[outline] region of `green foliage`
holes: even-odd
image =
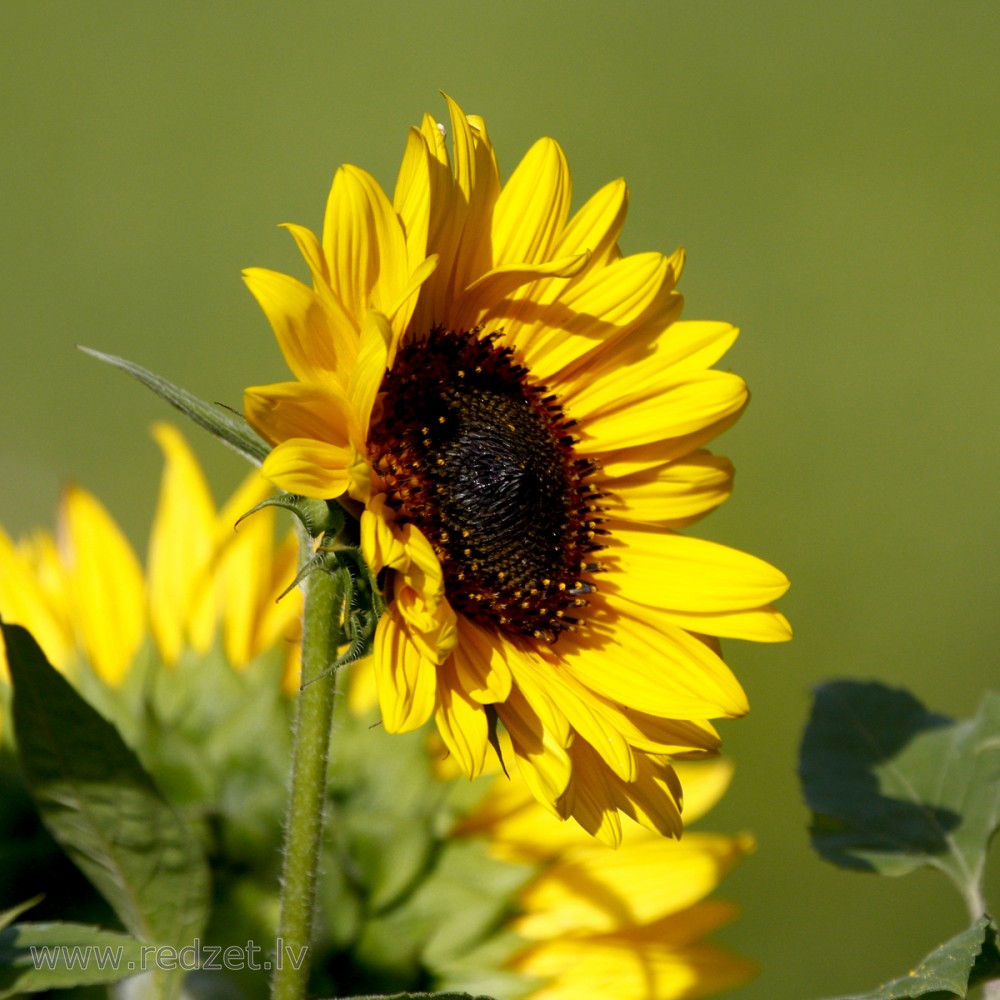
[[[143,967],[148,947],[129,935],[84,925],[61,923],[36,923],[32,924],[14,924],[0,932],[0,1000],[24,993],[89,984],[111,983],[137,974]]]
[[[982,885],[989,843],[1000,822],[1000,695],[986,694],[974,718],[957,722],[927,710],[912,694],[873,682],[838,681],[819,686],[801,747],[800,772],[805,798],[813,814],[811,833],[813,846],[823,858],[843,868],[900,876],[925,865],[943,871],[960,891],[976,924],[932,952],[915,969],[872,992],[838,1000],[902,1000],[913,997],[965,996],[971,987],[1000,976],[996,926],[985,913]]]
[[[965,931],[935,949],[912,970],[904,975],[882,985],[872,992],[839,997],[834,1000],[913,1000],[917,998],[965,997],[969,988],[979,985],[1000,975],[1000,954],[997,943],[997,927],[989,918],[983,917]]]
[[[398,993],[390,995],[370,995],[350,997],[342,1000],[492,1000],[492,998],[482,995],[474,995],[466,993],[442,992],[440,993]]]
[[[9,627],[8,654],[20,662],[15,671],[17,714],[39,713],[18,723],[18,749],[25,757],[43,757],[35,743],[79,743],[70,761],[51,759],[40,766],[54,790],[56,763],[65,782],[97,756],[96,775],[88,786],[112,803],[120,792],[103,787],[113,781],[157,789],[210,864],[212,897],[202,942],[226,946],[260,942],[259,964],[266,961],[278,921],[281,856],[279,850],[289,770],[291,701],[280,690],[280,647],[237,672],[219,649],[200,654],[188,651],[170,668],[157,661],[151,645],[139,654],[122,686],[110,689],[82,663],[74,673],[72,687],[43,660],[24,630]],[[327,787],[328,821],[322,856],[317,933],[309,954],[312,995],[359,994],[378,990],[492,988],[510,997],[524,991],[525,980],[498,967],[521,942],[508,932],[497,934],[511,910],[513,897],[534,869],[491,860],[482,843],[451,838],[451,826],[483,795],[483,783],[437,780],[423,733],[388,735],[373,717],[353,714],[341,697],[333,727],[334,754]],[[0,821],[16,808],[17,827],[0,850],[0,880],[13,885],[17,874],[22,898],[44,890],[38,924],[17,924],[17,934],[35,934],[28,943],[82,945],[59,929],[113,921],[117,911],[101,909],[101,899],[80,880],[74,883],[63,852],[76,859],[81,850],[30,825],[34,807],[48,820],[44,798],[32,804],[7,766]],[[255,1000],[268,996],[267,970],[250,966],[200,971],[186,982],[192,997]],[[0,959],[23,977],[23,954],[6,949]],[[89,966],[85,973],[50,985],[103,982]],[[42,738],[47,713],[56,713],[59,733]],[[142,781],[135,772],[140,762],[149,775]],[[116,762],[123,750],[131,769]],[[4,916],[20,921],[20,908]],[[348,667],[336,676],[343,686]],[[191,930],[180,946],[193,943]],[[32,988],[22,977],[18,990]],[[135,753],[123,746],[120,731]]]
[[[80,347],[86,353],[118,368],[135,378],[192,420],[256,465],[260,465],[270,450],[269,446],[254,432],[242,415],[202,400],[183,388],[131,361],[85,347]]]
[[[820,686],[802,743],[800,770],[806,800],[813,813],[812,842],[822,857],[842,867],[900,875],[926,864],[946,872],[967,899],[978,896],[989,841],[1000,820],[1000,695],[986,695],[974,719],[955,722],[927,710],[911,694],[872,683],[841,681]]]
[[[29,788],[51,833],[109,902],[126,928],[143,941],[179,945],[199,933],[205,921],[209,877],[199,844],[190,835],[114,727],[94,711],[46,659],[29,632],[19,627],[2,625],[14,691],[13,718],[23,771]]]

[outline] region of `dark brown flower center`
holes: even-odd
[[[582,577],[598,570],[592,555],[600,546],[601,493],[592,481],[595,463],[575,456],[571,426],[556,398],[530,379],[527,369],[514,361],[510,348],[496,347],[497,334],[437,330],[399,349],[392,369],[383,378],[381,414],[371,426],[368,445],[373,464],[385,484],[387,501],[404,522],[413,522],[428,537],[442,565],[448,598],[456,610],[482,623],[551,642],[580,619],[570,612],[582,607],[595,586]]]

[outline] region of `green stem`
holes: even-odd
[[[316,879],[323,826],[325,792],[336,679],[329,669],[334,664],[340,632],[339,608],[343,598],[340,575],[320,570],[309,575],[306,582],[302,663],[302,686],[298,698],[293,755],[291,788],[286,823],[281,909],[272,992],[272,1000],[304,1000],[309,970],[308,953],[314,921]]]

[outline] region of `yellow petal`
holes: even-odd
[[[410,639],[405,624],[391,606],[380,619],[375,636],[373,659],[383,725],[389,733],[407,732],[418,728],[426,722],[434,710],[436,687],[436,665],[424,657]]]
[[[423,657],[435,664],[442,664],[456,647],[458,639],[456,615],[447,600],[427,598],[421,589],[406,584],[406,574],[395,578],[395,601],[392,607],[405,623],[410,641],[420,652]]]
[[[740,716],[748,710],[746,695],[725,663],[702,643],[679,628],[654,627],[642,620],[640,611],[634,617],[623,613],[623,608],[609,602],[614,623],[608,628],[593,627],[579,636],[561,637],[559,656],[567,671],[586,687],[625,707],[672,719],[702,719]]]
[[[670,276],[668,259],[657,253],[644,253],[626,257],[607,266],[592,268],[568,286],[554,301],[521,320],[515,329],[508,330],[533,374],[544,382],[595,349],[608,348],[645,314],[657,300]],[[504,319],[498,314],[498,323]]]
[[[223,638],[227,660],[236,667],[243,667],[262,652],[276,645],[290,645],[299,637],[302,593],[295,587],[278,600],[296,574],[297,544],[291,532],[276,546],[274,539],[275,512],[273,507],[263,508],[234,527],[236,520],[272,492],[272,486],[259,472],[253,471],[220,511],[216,533],[216,571],[223,622]]]
[[[427,139],[419,129],[411,128],[408,133],[406,146],[397,178],[393,200],[393,207],[404,227],[409,268],[413,269],[426,256],[430,223],[432,192],[432,173],[436,164]]]
[[[393,336],[388,319],[383,315],[373,310],[367,314],[362,328],[357,359],[351,372],[348,393],[351,406],[356,423],[355,442],[359,447],[364,445],[367,437],[372,408],[386,371],[389,346]]]
[[[242,273],[245,282],[267,316],[286,362],[296,378],[308,382],[331,380],[340,387],[346,381],[345,372],[354,355],[355,331],[333,318],[317,293],[292,277],[276,272],[259,268],[249,268]]]
[[[371,501],[361,515],[360,524],[360,542],[361,550],[369,566],[376,572],[386,569],[404,569],[409,563],[409,557],[402,539],[392,525],[395,518],[394,512],[386,506],[384,494],[377,494]]]
[[[248,420],[269,442],[276,443],[292,438],[314,438],[345,450],[351,435],[353,413],[349,402],[337,391],[316,383],[287,382],[247,388],[244,393],[244,410]]]
[[[615,569],[602,579],[602,592],[619,594],[636,604],[698,614],[728,612],[760,608],[781,596],[789,586],[788,578],[773,566],[754,556],[719,544],[666,531],[633,529],[616,523],[611,525],[607,548],[601,552],[602,562]]]
[[[521,775],[537,800],[556,815],[564,818],[565,814],[559,812],[558,804],[570,781],[572,765],[566,747],[543,726],[537,714],[516,688],[512,688],[510,698],[496,706],[496,710],[510,737],[512,749]]]
[[[714,509],[728,498],[732,490],[734,470],[731,462],[726,458],[699,451],[682,459],[608,481],[607,485],[602,484],[603,505],[614,519],[619,522],[655,525],[682,526]]]
[[[528,912],[514,926],[518,934],[536,940],[568,934],[602,934],[653,922],[692,905],[713,891],[721,880],[746,853],[748,840],[717,834],[689,834],[679,842],[654,840],[625,845],[611,853],[596,845],[585,847],[546,870],[520,894],[519,901]]]
[[[609,775],[608,782],[614,792],[614,803],[620,811],[645,827],[666,837],[680,838],[682,829],[680,808],[682,789],[671,766],[659,758],[638,754],[637,759],[638,776],[634,782],[622,782],[613,775]],[[575,770],[587,770],[576,765]],[[581,751],[587,746],[581,743]]]
[[[488,728],[486,714],[482,707],[468,698],[459,684],[450,659],[440,669],[438,681],[438,704],[434,714],[437,729],[453,757],[468,778],[475,778],[482,772],[488,746]]]
[[[732,373],[710,370],[648,384],[630,380],[628,368],[598,380],[584,398],[574,397],[571,412],[580,421],[583,436],[600,448],[610,450],[667,440],[696,432],[724,418],[741,412],[747,401],[747,389],[742,379]]]
[[[64,494],[61,508],[60,525],[68,556],[71,592],[75,610],[74,616],[84,649],[97,674],[109,685],[116,686],[123,680],[143,639],[145,627],[145,589],[140,565],[128,541],[105,509],[95,497],[78,487],[70,487]]]
[[[170,424],[156,423],[152,433],[163,452],[165,462],[161,482],[158,504],[151,533],[148,558],[150,617],[151,629],[164,661],[170,665],[177,661],[187,641],[196,651],[203,652],[210,647],[214,636],[216,609],[212,563],[216,531],[215,506],[201,467],[181,433]]]
[[[464,114],[459,106],[445,95],[450,111],[454,152],[455,192],[451,200],[452,211],[451,230],[458,237],[454,253],[452,282],[448,289],[452,294],[465,288],[494,264],[489,241],[482,237],[494,214],[494,208],[500,189],[496,160],[481,120]],[[447,314],[436,317],[437,321],[451,325],[452,315]],[[428,246],[428,251],[437,251],[438,246]]]
[[[572,193],[570,173],[562,150],[553,139],[544,138],[537,141],[524,157],[502,189],[493,213],[492,238],[494,265],[544,262],[550,258],[552,248],[565,226],[569,211]]]
[[[607,262],[617,242],[626,218],[629,196],[627,186],[622,178],[607,184],[597,192],[578,210],[560,235],[552,251],[553,257],[589,251],[594,266]]]
[[[406,242],[400,222],[382,189],[368,172],[346,164],[335,175],[324,218],[323,245],[329,268],[332,288],[348,314],[356,318],[358,325],[371,307],[385,312],[398,297],[408,278]]]
[[[261,467],[261,472],[273,483],[288,492],[318,499],[333,499],[343,495],[349,484],[349,480],[346,463],[351,455],[348,448],[309,438],[292,438],[278,444],[268,455]]]
[[[529,700],[535,697],[531,704],[537,704],[537,692],[546,691],[575,732],[577,737],[587,741],[602,758],[607,766],[623,780],[629,781],[635,778],[635,763],[630,747],[620,732],[601,711],[590,691],[576,680],[571,671],[563,669],[559,657],[553,656],[550,662],[523,656],[517,667],[517,678],[519,686]],[[554,732],[559,732],[557,721],[550,724]]]
[[[458,642],[452,654],[452,661],[457,681],[470,699],[481,704],[489,704],[504,701],[510,693],[512,681],[511,673],[503,653],[504,641],[490,634],[463,616],[457,618]]]
[[[314,291],[318,284],[329,286],[330,276],[328,265],[320,241],[313,232],[306,227],[290,223],[286,223],[281,225],[290,233],[295,241],[312,274]]]
[[[588,253],[583,253],[534,264],[515,263],[491,269],[475,281],[459,296],[453,314],[459,327],[472,329],[489,319],[512,315],[506,312],[501,313],[498,304],[524,286],[543,278],[570,278],[580,273],[586,266],[589,260]]]

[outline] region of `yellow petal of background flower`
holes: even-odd
[[[689,833],[680,841],[651,840],[634,844],[625,843],[613,854],[595,846],[586,847],[547,870],[521,893],[520,902],[529,912],[515,922],[517,932],[530,939],[542,939],[566,934],[603,933],[649,923],[690,906],[709,894],[753,845],[749,838],[710,834]]]
[[[156,423],[152,433],[165,457],[157,509],[150,538],[148,561],[148,587],[151,630],[164,661],[174,664],[187,644],[202,653],[211,646],[215,627],[216,605],[213,569],[216,528],[216,512],[209,488],[199,464],[183,436],[172,424]]]
[[[725,757],[697,762],[676,762],[673,766],[684,789],[684,818],[687,825],[696,822],[718,803],[730,785],[734,772],[733,762]]]
[[[112,687],[121,683],[143,639],[145,628],[145,591],[142,570],[131,546],[106,510],[95,497],[78,487],[69,487],[64,494],[60,514],[60,536],[66,552],[74,616],[83,650],[98,675]]]
[[[283,594],[296,573],[298,548],[294,533],[290,533],[277,545],[274,538],[275,512],[273,507],[264,507],[234,527],[238,519],[272,492],[271,484],[256,469],[245,480],[220,511],[216,531],[216,573],[223,624],[223,640],[227,659],[237,668],[243,667],[259,654],[277,645],[286,645],[289,656],[301,630],[302,593],[297,587]]]
[[[75,634],[72,620],[68,612],[68,581],[53,540],[48,534],[37,533],[18,547],[0,526],[0,609],[6,621],[22,625],[30,630],[51,663],[61,671],[71,667],[75,658]],[[7,664],[0,636],[0,677],[6,677]]]

